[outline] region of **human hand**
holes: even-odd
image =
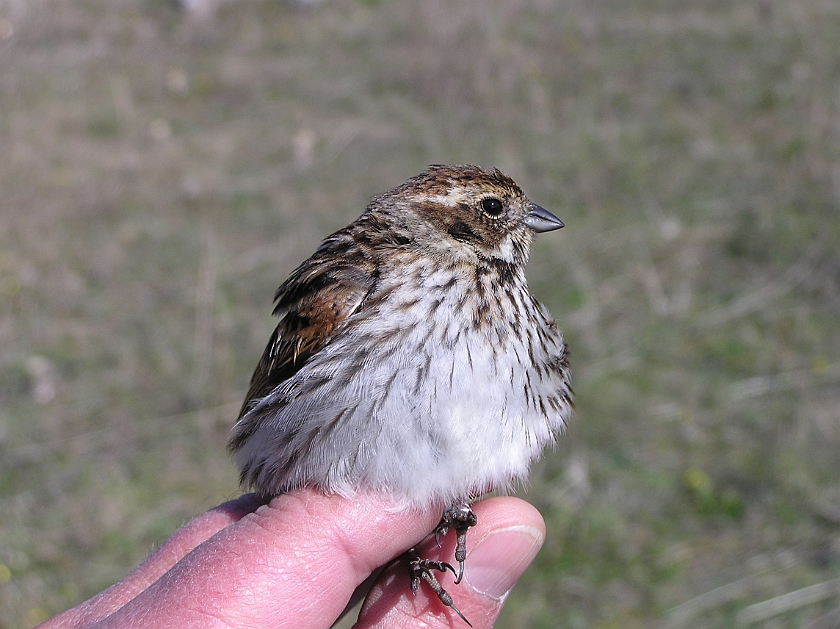
[[[464,623],[422,583],[416,594],[410,593],[407,563],[390,561],[428,536],[439,520],[439,510],[424,512],[399,511],[375,494],[360,494],[351,499],[323,495],[313,490],[299,490],[275,498],[264,506],[251,494],[209,510],[180,529],[122,581],[82,604],[44,623],[40,629],[72,629],[139,626],[254,628],[264,627],[327,628],[340,616],[355,590],[384,564],[360,612],[356,628],[460,627]],[[451,574],[439,578],[476,629],[493,626],[508,593],[538,552],[545,535],[543,519],[534,507],[516,498],[497,496],[471,505],[479,518],[469,537],[467,569],[461,585],[453,586]],[[454,542],[450,535],[439,550],[431,538],[417,548],[424,558],[451,560]]]

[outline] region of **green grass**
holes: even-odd
[[[533,290],[549,305],[571,344],[578,413],[560,446],[538,466],[526,495],[547,517],[549,536],[544,550],[509,600],[498,627],[728,627],[746,623],[748,606],[834,578],[840,570],[840,254],[839,7],[820,0],[593,2],[491,1],[478,8],[467,3],[333,0],[308,9],[270,0],[241,0],[223,5],[213,20],[188,19],[165,0],[0,3],[0,293],[0,628],[29,627],[114,583],[184,521],[237,493],[235,471],[224,450],[225,438],[269,332],[271,292],[326,234],[357,216],[373,194],[390,189],[432,162],[469,162],[503,168],[538,202],[563,218],[567,228],[538,240],[529,272]],[[839,594],[748,626],[801,627],[840,606]]]

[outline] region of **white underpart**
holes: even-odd
[[[418,292],[394,291],[375,315],[357,320],[309,361],[291,380],[278,387],[265,401],[286,397],[292,400],[279,411],[259,417],[259,429],[235,455],[240,466],[264,461],[265,474],[258,480],[259,487],[277,492],[301,485],[316,485],[335,493],[350,494],[358,487],[380,490],[420,507],[436,502],[455,503],[511,484],[513,480],[525,478],[530,464],[562,429],[571,411],[567,404],[545,416],[525,391],[529,374],[534,397],[570,395],[567,376],[548,371],[542,379],[530,362],[528,345],[514,329],[504,336],[472,327],[475,294],[467,294],[474,286],[466,277],[450,290],[436,310],[428,305],[440,296],[450,272],[430,270],[421,280]],[[556,331],[545,346],[534,340],[534,362],[548,364],[563,353],[563,339]],[[285,464],[294,450],[305,451],[292,466]],[[524,292],[523,308],[541,308]],[[420,296],[422,301],[406,309],[403,303]],[[259,416],[259,406],[242,420]],[[344,411],[339,422],[331,421]]]

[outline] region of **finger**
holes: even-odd
[[[448,573],[439,575],[438,580],[451,596],[455,605],[475,629],[492,627],[510,590],[540,549],[545,537],[545,526],[541,515],[533,506],[517,498],[501,497],[484,500],[471,505],[478,518],[476,526],[469,530],[467,537],[467,555],[464,579],[460,585],[454,585],[454,577]],[[371,591],[360,613],[355,629],[416,627],[419,619],[429,628],[467,627],[454,611],[443,605],[428,585],[422,582],[415,595],[410,592],[408,570],[404,562],[396,562],[387,568]],[[453,562],[454,536],[450,534],[439,549],[432,538],[418,548],[421,557]]]
[[[253,511],[262,503],[254,494],[248,494],[214,508],[189,522],[174,534],[122,580],[96,596],[78,606],[66,611],[40,626],[39,629],[60,628],[65,629],[90,626],[118,610],[152,584],[197,546],[227,526]]]
[[[353,591],[371,572],[423,538],[435,525],[440,514],[400,510],[380,497],[360,494],[351,499],[336,496],[326,497],[316,491],[302,490],[278,497],[220,531],[190,552],[159,579],[102,623],[102,627],[127,626],[133,624],[179,626],[224,622],[226,627],[329,627],[344,608]]]

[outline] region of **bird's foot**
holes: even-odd
[[[456,541],[455,559],[459,564],[459,570],[456,576],[455,584],[459,584],[463,578],[466,553],[466,532],[477,523],[477,517],[469,506],[465,504],[458,506],[452,506],[445,509],[441,521],[435,530],[435,540],[440,548],[440,538],[446,536],[450,528],[455,530],[457,536]]]
[[[427,582],[438,598],[444,605],[452,609],[468,626],[473,627],[463,614],[454,604],[451,596],[440,584],[434,573],[436,571],[443,573],[449,570],[455,575],[457,574],[453,566],[445,562],[420,558],[415,548],[408,550],[408,558],[411,582],[410,586],[413,593],[417,591],[421,579]]]

